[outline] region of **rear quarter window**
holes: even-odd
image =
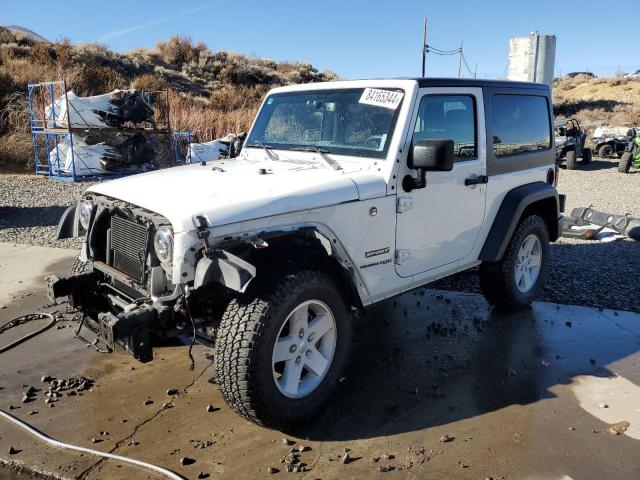
[[[549,106],[546,96],[525,95],[494,94],[491,99],[492,113],[493,150],[496,157],[501,157],[535,151],[551,149],[551,132]]]

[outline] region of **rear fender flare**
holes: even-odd
[[[558,223],[559,215],[559,202],[558,193],[553,185],[543,182],[536,182],[529,184],[523,185],[508,192],[502,202],[479,256],[480,261],[498,261],[502,259],[514,233],[526,208],[546,199],[554,199],[555,211],[548,214],[553,215],[554,221]],[[551,241],[555,241],[557,237],[557,232],[549,232]]]

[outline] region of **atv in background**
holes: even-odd
[[[592,150],[585,147],[585,142],[587,138],[587,134],[580,128],[579,122],[575,119],[569,119],[565,120],[560,120],[555,122],[555,135],[556,157],[556,162],[561,163],[564,158],[567,170],[573,170],[577,168],[578,157],[582,159],[582,164],[587,164],[591,162],[592,158]]]
[[[626,148],[620,159],[618,166],[618,171],[622,173],[628,173],[631,166],[640,167],[640,134],[634,129],[630,129],[627,133],[627,135],[630,139]]]
[[[593,150],[597,153],[599,157],[604,158],[621,157],[629,143],[628,137],[621,138],[616,135],[602,135],[604,136],[592,138],[591,143]]]

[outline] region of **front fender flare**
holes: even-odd
[[[77,217],[77,204],[74,202],[69,205],[60,218],[57,228],[56,238],[59,240],[61,239],[74,238],[79,235],[79,231]]]
[[[253,265],[238,257],[223,250],[216,250],[216,256],[212,258],[204,256],[197,264],[194,281],[194,289],[198,289],[202,286],[217,282],[229,288],[239,292],[244,292],[253,278],[256,276],[256,269]]]

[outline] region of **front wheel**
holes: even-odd
[[[632,162],[632,153],[630,152],[625,152],[622,156],[619,161],[618,167],[618,171],[621,173],[628,173],[630,169]]]
[[[528,306],[541,293],[548,268],[549,252],[549,238],[546,225],[542,218],[536,215],[530,215],[521,221],[512,238],[502,260],[495,262],[485,262],[480,265],[480,287],[485,297],[490,304],[504,309],[515,310]]]
[[[566,166],[567,170],[575,170],[577,167],[577,160],[576,153],[574,150],[570,150],[568,151],[567,151],[565,156],[566,162]]]
[[[249,420],[267,427],[284,427],[298,424],[312,415],[327,401],[338,382],[348,355],[351,339],[351,321],[348,307],[334,280],[320,271],[302,271],[280,277],[275,276],[252,294],[246,294],[232,301],[223,316],[216,342],[216,364],[218,383],[226,401],[233,410]]]

